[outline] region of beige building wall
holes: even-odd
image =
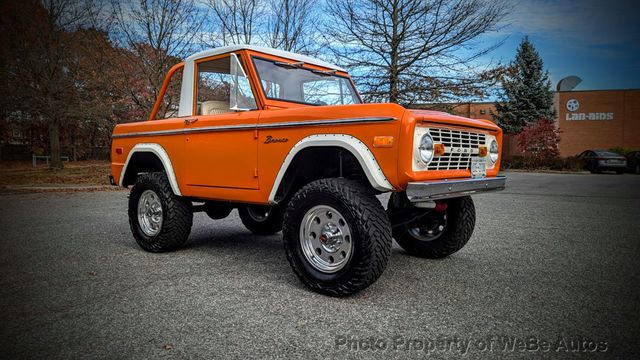
[[[640,149],[640,90],[604,90],[600,91],[575,91],[558,93],[558,123],[561,139],[559,146],[562,157],[576,155],[587,149],[609,149],[615,147],[621,147],[636,150]]]

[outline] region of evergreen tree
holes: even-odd
[[[509,71],[502,81],[501,99],[496,104],[497,113],[492,114],[495,121],[507,133],[516,134],[521,132],[524,126],[535,123],[541,119],[555,119],[555,110],[553,106],[553,94],[548,72],[543,70],[543,61],[531,42],[525,36],[518,48],[516,58],[510,65]]]

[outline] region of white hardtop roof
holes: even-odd
[[[231,45],[233,46],[228,46],[216,48],[199,52],[190,56],[185,60],[188,62],[207,57],[231,52],[241,50],[250,50],[302,62],[340,71],[347,72],[342,68],[332,64],[315,58],[286,51],[265,47],[250,45]]]

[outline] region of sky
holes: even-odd
[[[524,36],[528,36],[540,54],[549,73],[554,88],[561,79],[573,75],[580,77],[583,81],[575,90],[630,89],[640,89],[640,0],[503,0],[508,3],[510,12],[500,25],[500,29],[482,36],[473,42],[475,47],[484,48],[500,42],[504,42],[501,46],[479,60],[480,63],[493,64],[498,62],[506,64],[513,60],[518,45]],[[206,0],[199,0],[204,7]]]
[[[483,36],[481,41],[491,42],[505,40],[504,44],[484,59],[508,63],[514,58],[518,44],[524,36],[528,36],[539,52],[550,75],[554,89],[559,80],[567,76],[574,75],[579,76],[584,81],[574,90],[591,90],[640,88],[640,1],[600,0],[512,0],[512,13],[504,20],[504,25],[499,31]]]

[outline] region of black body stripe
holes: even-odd
[[[341,119],[319,120],[311,120],[288,122],[261,124],[248,124],[232,125],[210,126],[204,127],[186,128],[174,130],[166,130],[139,132],[119,134],[113,134],[112,138],[144,137],[151,136],[161,136],[182,134],[208,132],[236,131],[243,130],[266,129],[271,129],[295,127],[351,124],[360,123],[383,122],[393,121],[397,119],[393,117],[368,117],[364,118],[353,118]]]

